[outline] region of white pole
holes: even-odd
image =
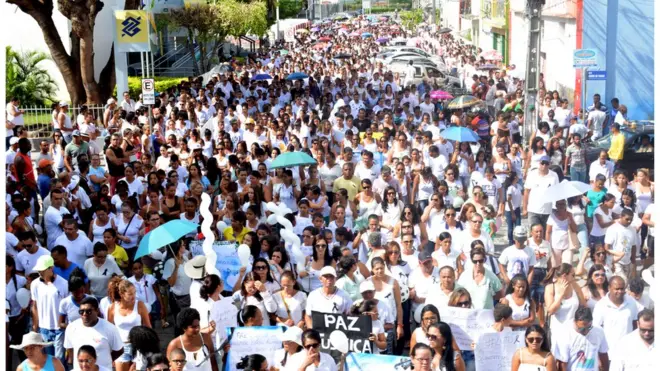
[[[279,2],[277,3],[276,14],[276,29],[277,35],[276,40],[280,40],[281,36],[280,35],[280,11]]]

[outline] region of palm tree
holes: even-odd
[[[6,48],[6,97],[17,97],[23,106],[36,105],[45,105],[47,100],[51,101],[55,100],[54,96],[57,89],[57,85],[41,62],[52,59],[46,53],[35,51],[26,51],[18,52],[11,49],[8,45]]]

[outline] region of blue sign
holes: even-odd
[[[606,80],[607,75],[606,71],[602,70],[604,71],[587,71],[587,80],[598,81],[602,81]]]
[[[378,371],[383,370],[406,371],[410,371],[412,368],[410,357],[382,355],[378,355],[363,353],[356,353],[350,352],[346,358],[346,366],[343,370],[350,371]]]
[[[590,49],[578,49],[573,52],[573,65],[575,68],[592,67],[597,65],[597,61],[596,58],[597,54],[596,50]]]

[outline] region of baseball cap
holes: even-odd
[[[526,240],[528,236],[527,229],[526,227],[522,226],[516,226],[513,231],[513,236],[515,240],[522,241]]]
[[[198,150],[202,149],[201,145],[197,143],[192,143],[189,148],[191,151]]]
[[[54,161],[53,161],[46,159],[40,159],[38,163],[38,168],[41,169],[42,169],[50,165],[54,164]]]
[[[59,107],[67,107],[70,105],[67,102],[63,101],[62,101],[59,103]]]
[[[541,162],[550,162],[550,157],[546,155],[542,156],[541,157],[539,160],[539,164]]]
[[[45,270],[54,266],[54,262],[53,258],[49,255],[43,255],[38,258],[38,259],[34,267],[33,271],[38,272],[44,271]]]
[[[115,99],[113,98],[109,98],[107,101],[107,105],[113,104],[116,103]]]
[[[286,341],[290,341],[302,346],[302,336],[303,330],[296,326],[291,326],[282,334],[281,339],[282,342]]]
[[[17,137],[12,137],[10,140],[10,145],[14,145],[18,143],[19,142],[19,138]]]
[[[331,266],[326,266],[321,269],[320,274],[321,276],[330,275],[337,277],[336,270]]]
[[[424,262],[428,260],[432,259],[432,257],[431,252],[424,250],[418,254],[418,258],[419,262]]]
[[[79,130],[75,130],[72,132],[72,136],[80,136],[81,134]]]
[[[363,293],[369,291],[375,291],[375,287],[372,281],[364,281],[360,284],[359,289],[360,289],[360,293]]]

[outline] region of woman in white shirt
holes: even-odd
[[[252,305],[258,308],[263,318],[263,324],[270,324],[269,314],[277,312],[277,304],[271,294],[267,289],[265,284],[261,282],[258,276],[254,272],[250,272],[245,275],[242,281],[240,292],[235,295],[240,301],[239,306],[241,309],[248,305]]]
[[[304,327],[304,311],[306,306],[307,296],[304,292],[302,292],[291,271],[283,271],[280,283],[283,289],[279,292],[272,294],[277,306],[276,315],[276,321],[278,325],[283,325],[289,327],[296,326],[300,328]]]
[[[400,219],[403,207],[403,203],[398,199],[396,190],[391,186],[389,186],[385,189],[383,201],[379,205],[376,213],[381,219],[380,223],[381,227],[388,230],[389,237],[391,237],[391,232]]]
[[[302,335],[303,331],[299,327],[295,326],[287,329],[282,336],[283,349],[276,350],[272,360],[268,363],[277,371],[285,370],[286,365],[290,358],[302,350]]]
[[[136,207],[133,200],[130,198],[121,204],[121,214],[115,218],[116,231],[119,233],[117,237],[120,242],[121,240],[121,245],[126,251],[129,256],[129,260],[132,261],[137,249],[138,237],[143,225],[143,221],[141,217],[135,213]]]
[[[589,242],[590,245],[597,244],[604,244],[606,229],[616,222],[613,218],[613,209],[615,205],[616,198],[614,195],[607,193],[604,197],[599,206],[594,210],[594,220],[590,235]]]
[[[24,276],[16,275],[16,264],[14,258],[10,255],[6,255],[6,269],[5,273],[6,279],[6,300],[9,305],[9,313],[7,313],[8,321],[7,326],[7,330],[11,338],[11,344],[20,344],[24,333],[28,323],[29,315],[29,306],[23,310],[17,298],[17,292],[26,286],[27,280]]]
[[[577,233],[577,227],[572,218],[572,214],[567,211],[567,207],[566,200],[560,200],[555,202],[555,208],[549,217],[547,222],[546,233],[546,240],[551,242],[551,251],[553,255],[553,265],[558,266],[561,262],[572,263],[573,252],[570,246],[570,233]]]
[[[387,341],[383,324],[379,319],[379,313],[377,307],[377,302],[374,300],[364,300],[358,305],[354,305],[352,308],[352,314],[356,316],[370,316],[372,323],[372,330],[369,339],[373,344],[372,354],[381,354],[381,352],[385,351],[387,347]]]
[[[317,330],[309,329],[303,332],[302,337],[303,350],[293,355],[282,370],[287,371],[298,371],[302,370],[309,371],[337,371],[338,368],[333,358],[329,354],[321,352],[321,336]]]
[[[519,177],[517,173],[513,171],[504,182],[503,187],[505,194],[505,215],[507,226],[507,234],[509,245],[514,245],[513,234],[513,230],[515,226],[520,226],[522,219],[521,215],[522,195],[522,188],[519,182]]]

